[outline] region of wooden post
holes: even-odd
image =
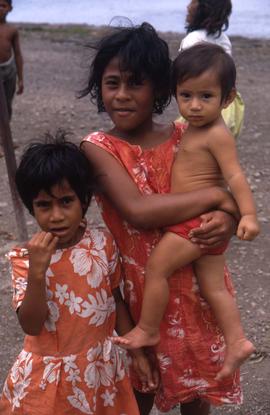
[[[5,159],[7,170],[10,188],[14,209],[18,233],[18,237],[19,241],[23,241],[28,239],[27,230],[22,203],[17,192],[15,184],[16,160],[15,156],[10,128],[8,112],[5,93],[3,83],[0,78],[0,135],[4,152]]]

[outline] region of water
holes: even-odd
[[[98,25],[109,24],[111,20],[114,16],[126,16],[136,24],[147,21],[154,25],[158,30],[165,31],[174,31],[184,33],[184,29],[186,12],[186,7],[190,0],[89,0],[20,0],[13,0],[13,10],[9,17],[9,21],[20,22],[47,23],[73,23],[77,24],[84,23]],[[230,26],[227,32],[230,35],[239,35],[252,38],[257,37],[261,37],[270,38],[270,0],[233,0],[233,11],[230,21]]]

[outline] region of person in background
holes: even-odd
[[[7,14],[12,10],[12,0],[0,0],[0,80],[3,84],[7,106],[9,119],[11,119],[12,111],[12,102],[16,89],[16,78],[17,80],[17,94],[22,94],[24,89],[23,78],[23,61],[19,38],[19,32],[16,27],[7,23],[6,18]],[[2,145],[0,140],[0,157],[3,157]]]
[[[129,377],[126,359],[118,347],[111,343],[110,338],[115,328],[121,333],[126,332],[131,322],[120,293],[119,286],[121,275],[121,267],[115,242],[110,232],[103,228],[91,228],[87,226],[85,217],[97,179],[90,168],[89,162],[76,145],[66,140],[61,131],[54,137],[47,134],[45,141],[33,143],[25,150],[16,173],[16,186],[23,202],[35,219],[40,229],[28,242],[11,250],[8,255],[12,268],[13,302],[21,327],[26,334],[23,349],[17,358],[6,380],[0,400],[0,415],[22,414],[33,415],[77,415],[82,414],[109,415],[140,415]],[[152,372],[143,351],[137,350],[132,355],[135,367],[147,390],[153,387]]]
[[[232,10],[232,5],[231,0],[191,0],[187,8],[186,24],[187,34],[182,40],[180,45],[179,52],[197,43],[208,42],[216,44],[222,47],[228,54],[232,55],[232,46],[229,38],[224,32],[229,28],[229,20]],[[242,98],[238,90],[234,99],[230,105],[222,111],[222,115],[226,124],[229,128],[236,139],[240,135],[243,123],[245,106]],[[185,122],[185,118],[181,117],[176,121]]]

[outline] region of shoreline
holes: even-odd
[[[20,22],[10,22],[10,24],[14,24],[20,30],[27,32],[39,32],[64,33],[77,35],[84,36],[89,35],[89,33],[101,32],[109,30],[110,28],[114,29],[114,26],[106,25],[99,25],[79,23],[42,23]],[[270,37],[251,37],[247,36],[235,35],[228,34],[229,38],[233,40],[247,40],[251,42],[253,41],[270,42]],[[162,31],[157,29],[158,33],[163,34],[164,36],[168,35],[173,36],[178,36],[181,38],[185,36],[185,32],[177,31],[170,31],[172,30]]]

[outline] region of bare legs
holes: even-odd
[[[233,374],[238,367],[252,354],[255,349],[252,343],[246,339],[241,323],[239,311],[234,298],[228,291],[225,285],[224,276],[224,270],[225,260],[223,255],[205,255],[195,261],[195,272],[200,289],[201,294],[211,307],[219,325],[223,333],[226,345],[226,351],[224,363],[222,369],[217,375],[217,380],[221,380]]]
[[[169,288],[167,279],[179,268],[191,262],[202,254],[200,249],[194,244],[184,239],[173,233],[167,232],[162,238],[156,247],[152,251],[146,266],[146,272],[143,303],[142,304],[141,317],[137,326],[123,337],[118,337],[114,338],[114,342],[119,344],[127,348],[137,348],[148,345],[156,345],[159,341],[159,326],[165,312],[169,297]]]
[[[195,400],[187,403],[181,404],[181,415],[210,415],[210,407],[209,403],[200,400],[199,398]],[[154,394],[147,394],[139,392],[134,389],[134,393],[136,398],[140,413],[140,415],[150,415],[150,413],[154,403]]]
[[[167,306],[169,295],[169,288],[167,279],[178,269],[193,262],[201,294],[211,307],[224,336],[226,345],[226,352],[224,364],[216,379],[221,380],[233,374],[238,367],[247,359],[254,350],[254,346],[246,339],[241,325],[239,312],[235,300],[226,288],[224,280],[224,257],[220,255],[207,255],[201,256],[201,252],[198,246],[174,233],[167,232],[152,252],[146,267],[146,274],[141,316],[137,326],[123,337],[115,337],[112,341],[126,348],[137,348],[157,344],[159,340],[159,326]]]

